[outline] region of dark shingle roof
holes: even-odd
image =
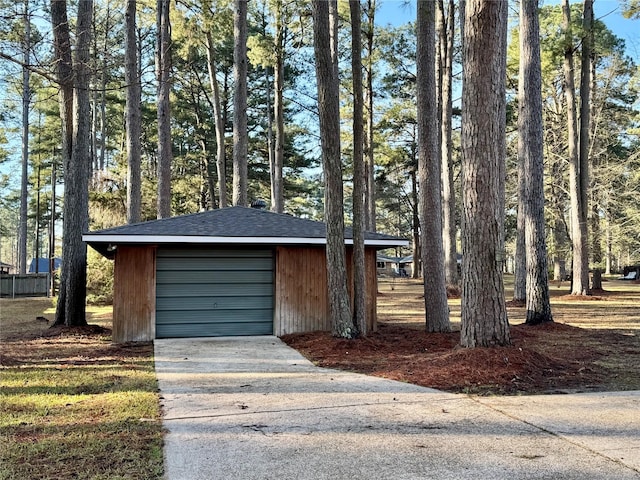
[[[188,215],[179,216],[117,227],[88,233],[82,238],[96,249],[104,253],[98,244],[107,243],[153,243],[157,241],[168,243],[173,239],[178,243],[203,243],[224,243],[227,238],[229,243],[252,243],[251,239],[255,239],[256,244],[278,244],[299,243],[321,243],[326,236],[326,227],[325,223],[259,209],[235,206]],[[407,244],[406,239],[379,233],[365,232],[366,244],[390,246]],[[352,228],[345,228],[345,239],[352,239]]]

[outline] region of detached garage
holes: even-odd
[[[326,227],[323,223],[251,208],[231,207],[200,213],[147,222],[88,233],[82,239],[104,256],[115,259],[113,342],[146,341],[156,338],[283,334],[317,330],[330,330],[325,247],[326,243]],[[366,301],[370,328],[376,328],[376,250],[408,244],[404,239],[377,233],[365,233],[367,295]],[[351,276],[352,229],[346,229],[347,271]]]

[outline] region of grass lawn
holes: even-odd
[[[161,414],[153,365],[153,350],[151,344],[112,346],[110,335],[111,308],[89,307],[87,316],[89,323],[99,327],[71,330],[51,329],[45,321],[35,319],[40,316],[53,320],[54,311],[51,299],[0,299],[0,479],[160,479],[163,473]]]

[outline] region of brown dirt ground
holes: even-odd
[[[618,371],[624,368],[616,362],[610,366],[608,359],[621,356],[640,356],[640,344],[636,338],[621,333],[580,328],[558,323],[550,323],[537,326],[517,325],[511,327],[512,347],[466,349],[459,347],[459,332],[445,333],[428,333],[404,325],[380,324],[377,332],[365,338],[353,340],[337,339],[326,332],[286,335],[283,340],[319,366],[348,370],[416,384],[448,391],[482,394],[512,394],[561,393],[636,389],[640,388],[640,372]]]
[[[153,344],[149,342],[114,344],[110,342],[111,330],[98,325],[89,325],[84,327],[51,327],[39,333],[26,333],[22,335],[14,335],[2,338],[0,353],[0,366],[27,366],[44,362],[60,366],[69,365],[94,365],[127,364],[133,359],[146,358],[152,358],[153,352]]]
[[[559,291],[553,291],[552,306],[557,322],[534,326],[522,323],[525,309],[518,305],[508,305],[512,345],[507,347],[466,349],[459,346],[459,331],[450,333],[425,333],[423,321],[423,300],[413,284],[395,284],[391,291],[383,285],[379,298],[379,318],[378,331],[364,338],[350,340],[334,338],[326,332],[286,335],[282,339],[317,365],[358,372],[449,391],[479,394],[527,394],[630,390],[640,389],[640,337],[637,322],[640,314],[635,291],[630,304],[628,293],[599,292],[599,296],[576,298]],[[450,305],[452,317],[459,315],[459,302]],[[609,318],[611,325],[602,324],[604,318]],[[452,328],[459,330],[459,325],[455,320]],[[401,298],[399,304],[393,297]],[[405,311],[399,312],[401,304]],[[628,302],[618,304],[616,300]]]

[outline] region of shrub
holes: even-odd
[[[113,294],[114,262],[104,257],[90,248],[87,255],[87,303],[93,305],[108,305],[113,303]]]

